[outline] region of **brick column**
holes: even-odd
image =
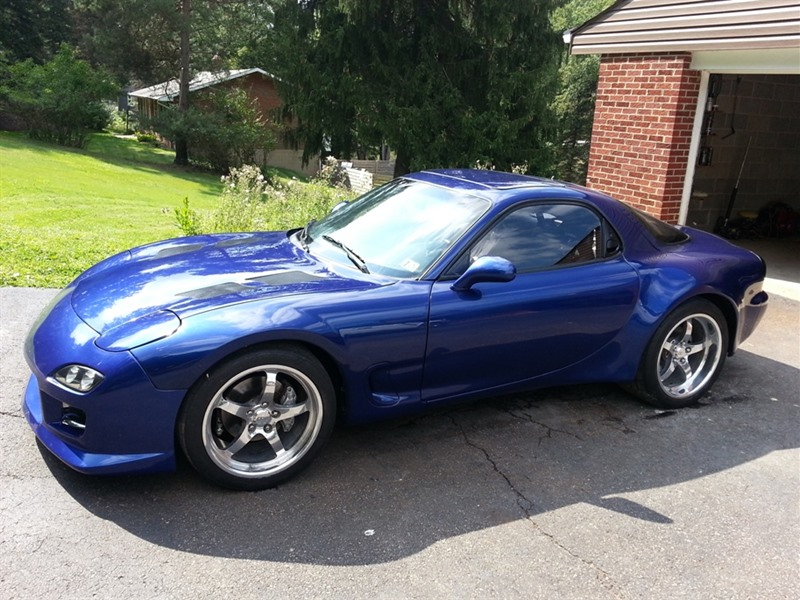
[[[700,85],[701,72],[690,70],[691,55],[687,53],[604,55],[601,60],[587,181],[588,186],[620,199],[657,217],[673,223],[678,221],[683,184],[687,169],[694,117]]]

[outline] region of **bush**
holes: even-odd
[[[102,130],[108,122],[109,114],[102,101],[115,96],[116,87],[108,74],[102,71],[92,69],[90,65],[77,57],[76,52],[64,44],[51,61],[41,65],[35,64],[31,59],[9,66],[8,79],[4,89],[5,103],[9,111],[20,117],[25,123],[30,137],[71,147],[85,147],[90,132]]]
[[[221,178],[224,185],[220,205],[210,220],[209,226],[211,232],[228,232],[249,231],[259,229],[262,220],[260,215],[263,211],[267,185],[263,175],[258,167],[251,165],[246,165],[240,168],[232,168],[229,175]]]
[[[219,172],[227,172],[230,168],[255,163],[259,151],[265,154],[276,145],[277,136],[273,127],[269,126],[253,102],[244,90],[238,88],[222,89],[211,89],[206,91],[195,104],[186,111],[180,111],[177,106],[166,107],[148,125],[165,138],[173,141],[182,136],[187,140],[192,161],[206,165]]]
[[[138,124],[137,116],[135,111],[130,111],[118,110],[113,104],[106,107],[109,112],[109,121],[106,127],[108,131],[112,133],[128,135],[132,134],[136,131]]]
[[[183,198],[182,206],[175,209],[175,216],[178,226],[185,235],[189,236],[202,234],[202,220],[198,213],[190,208],[188,196]]]
[[[339,188],[346,188],[348,185],[348,179],[346,170],[334,156],[328,156],[322,164],[314,179],[318,182]]]
[[[137,141],[141,143],[149,144],[154,146],[158,146],[158,140],[157,136],[151,133],[141,132],[136,132],[135,135]]]
[[[269,193],[268,206],[264,216],[263,229],[268,230],[286,230],[303,226],[312,220],[319,219],[329,213],[332,207],[340,202],[353,199],[357,194],[345,189],[331,186],[319,182],[303,183],[291,180],[283,184],[273,187]]]
[[[200,214],[190,208],[188,198],[184,199],[182,206],[174,210],[176,221],[184,235],[262,230],[286,230],[302,226],[314,219],[318,219],[327,214],[334,205],[344,200],[352,199],[354,194],[344,189],[330,186],[323,183],[304,183],[294,180],[269,182],[263,175],[258,167],[248,165],[240,168],[232,168],[229,175],[222,177],[224,187],[217,210],[212,213]]]

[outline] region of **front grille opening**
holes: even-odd
[[[61,417],[58,422],[52,424],[61,430],[74,435],[82,435],[86,427],[86,416],[83,410],[64,404],[61,411]]]

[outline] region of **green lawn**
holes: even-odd
[[[72,150],[32,141],[22,134],[0,132],[0,286],[61,287],[92,264],[107,256],[133,246],[180,235],[172,212],[187,195],[193,208],[202,210],[214,207],[222,186],[218,177],[207,173],[176,168],[172,164],[173,154],[129,139],[120,139],[107,134],[95,134],[86,150]]]

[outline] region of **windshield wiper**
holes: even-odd
[[[302,246],[305,251],[308,251],[308,244],[311,240],[312,242],[309,232],[310,227],[316,223],[315,219],[308,222],[298,235],[298,239]]]
[[[322,238],[337,247],[343,250],[348,258],[351,260],[358,269],[364,273],[369,274],[369,270],[365,261],[360,256],[347,246],[340,241],[328,235],[323,235]]]

